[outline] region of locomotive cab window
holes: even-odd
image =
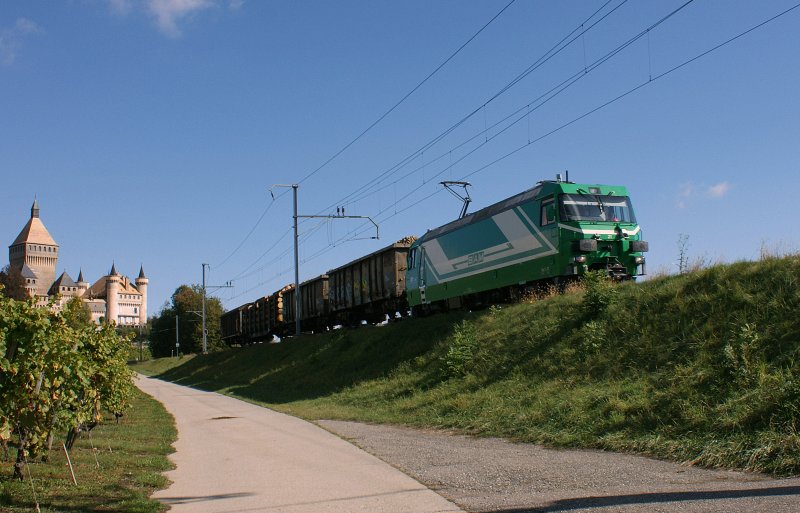
[[[541,206],[541,210],[540,225],[545,226],[555,223],[555,201],[552,199],[547,199],[542,202]]]
[[[561,221],[580,221],[626,223],[637,223],[628,197],[622,196],[591,194],[563,194],[559,197]]]
[[[408,269],[412,269],[416,267],[416,259],[417,249],[415,248],[409,252],[408,259]]]

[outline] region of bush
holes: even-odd
[[[604,271],[592,271],[584,275],[585,292],[583,302],[583,307],[587,314],[594,316],[601,314],[608,309],[615,300],[618,292],[613,281],[607,275]]]
[[[472,323],[466,320],[457,325],[451,338],[450,343],[444,358],[447,377],[455,377],[464,376],[469,373],[473,368],[474,360],[479,348],[478,343],[477,331]]]

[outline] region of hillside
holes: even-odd
[[[584,289],[474,313],[460,312],[401,322],[386,327],[346,330],[181,360],[154,361],[135,368],[142,372],[161,372],[165,379],[230,394],[308,418],[333,418],[447,428],[557,446],[588,447],[640,453],[707,466],[739,468],[785,475],[800,474],[800,255],[718,266],[688,274],[614,286],[602,280],[591,280]]]

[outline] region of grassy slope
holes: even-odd
[[[177,436],[172,418],[157,401],[137,391],[132,408],[117,426],[111,416],[105,422],[91,431],[91,440],[85,434],[76,442],[70,454],[78,486],[73,486],[64,453],[60,448],[63,436],[56,441],[48,463],[33,462],[30,467],[41,512],[97,512],[152,513],[164,511],[165,505],[148,498],[153,491],[167,486],[168,482],[161,472],[174,467],[166,455],[174,451],[171,446]],[[30,481],[20,482],[11,479],[13,462],[2,462],[0,466],[0,512],[34,512],[34,505]],[[92,450],[92,443],[97,450],[97,461]],[[12,457],[17,454],[13,448]]]
[[[228,393],[309,418],[339,418],[451,428],[561,446],[592,447],[635,452],[705,465],[748,469],[783,474],[800,474],[800,256],[719,266],[690,274],[609,288],[600,282],[587,290],[520,305],[474,313],[452,313],[379,328],[366,328],[297,339],[278,345],[264,345],[184,360],[176,367],[177,360],[145,363],[139,370],[158,365],[163,377],[177,382]]]

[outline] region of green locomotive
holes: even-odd
[[[543,181],[533,188],[430,231],[413,243],[409,251],[406,275],[406,290],[409,306],[416,311],[439,307],[457,307],[511,298],[533,285],[578,277],[590,270],[604,270],[612,278],[622,280],[645,274],[645,258],[642,253],[648,251],[648,243],[643,241],[626,188],[621,186],[578,184],[558,179],[554,181]]]

